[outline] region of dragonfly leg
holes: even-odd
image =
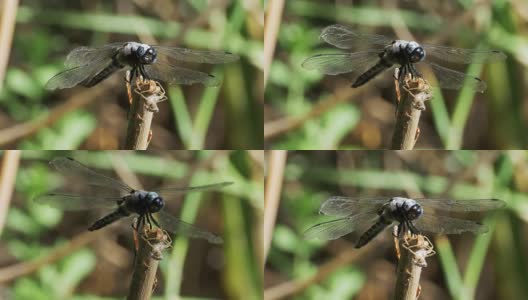
[[[397,235],[399,238],[402,234],[402,232],[404,232],[405,223],[404,222],[400,223],[397,227]]]
[[[150,217],[152,221],[157,227],[162,228],[156,219],[150,214]]]
[[[139,231],[143,226],[145,222],[144,220],[144,216],[142,215],[140,215],[137,219],[136,225],[135,226],[137,227],[133,228],[137,231],[135,232],[139,232]]]
[[[132,95],[132,89],[131,84],[132,86],[132,80],[135,76],[136,68],[131,69],[133,70],[127,70],[125,74],[125,80],[127,91],[128,98],[129,102],[129,105],[132,105],[133,96]]]
[[[145,80],[149,80],[150,79],[146,72],[144,68],[144,66],[145,65],[141,64],[137,67],[139,68],[139,73],[142,75]]]
[[[400,71],[398,74],[398,81],[400,84],[401,86],[403,83],[403,81],[406,75],[406,74],[410,73],[410,68],[409,64],[406,64],[401,66]]]
[[[139,227],[140,217],[136,218],[135,218],[134,222],[130,225],[133,229],[134,251],[134,261],[137,257],[137,255],[139,247],[138,229]]]
[[[146,222],[147,225],[148,223],[149,229],[152,229],[153,228],[152,223],[150,216],[150,215],[151,214],[148,213],[144,214],[144,215]]]
[[[422,74],[417,70],[413,64],[410,64],[409,67],[410,72],[413,77],[417,78],[420,77],[418,78],[423,78]]]
[[[132,74],[131,70],[127,70],[125,73],[125,75],[124,79],[126,83],[131,84],[132,78]]]
[[[420,234],[420,232],[414,225],[411,221],[406,221],[406,223],[408,227],[412,234]]]

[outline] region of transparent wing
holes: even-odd
[[[198,83],[203,84],[206,86],[218,86],[219,82],[217,78],[210,74],[181,67],[173,65],[168,62],[159,62],[152,64],[143,66],[147,74],[150,78],[169,83],[170,84],[178,84],[189,85]]]
[[[470,76],[460,72],[443,67],[433,63],[428,63],[432,68],[433,72],[437,79],[439,87],[446,89],[451,89],[456,90],[460,89],[464,86],[467,86],[472,89],[478,92],[483,93],[487,87],[486,83],[477,77]]]
[[[94,208],[113,208],[117,206],[117,202],[123,200],[118,197],[106,197],[88,196],[74,195],[54,193],[48,193],[35,198],[34,201],[38,203],[45,204],[65,210],[84,210]]]
[[[422,231],[440,234],[458,234],[466,232],[471,232],[477,234],[484,233],[489,230],[487,226],[476,221],[466,220],[444,216],[434,215],[433,216],[425,214],[420,218],[413,223],[418,230]]]
[[[81,178],[85,184],[86,184],[104,187],[120,191],[127,194],[135,190],[130,187],[121,181],[103,175],[98,173],[92,170],[73,159],[68,157],[60,157],[52,160],[50,164],[61,173],[66,176],[76,176]]]
[[[369,34],[362,34],[354,32],[350,27],[344,25],[336,24],[327,27],[323,29],[320,38],[326,42],[332,45],[342,49],[350,49],[354,47],[363,47],[369,44],[379,49],[390,44],[393,40],[387,37],[381,35]]]
[[[111,62],[111,58],[101,58],[103,59],[93,60],[90,64],[74,67],[71,69],[66,70],[59,73],[53,77],[46,83],[45,88],[48,90],[62,89],[67,88],[71,88],[79,84],[85,80],[94,76],[109,65]]]
[[[422,198],[424,199],[414,199],[421,205],[425,207],[429,207],[446,211],[459,212],[484,211],[499,209],[505,206],[505,202],[498,199],[476,199],[464,200],[442,199],[439,198],[435,199]]]
[[[304,233],[304,239],[310,239],[333,240],[357,230],[361,227],[365,226],[369,227],[374,224],[378,217],[377,213],[363,213],[352,216],[322,223],[315,225],[308,229]]]
[[[352,198],[340,196],[332,196],[321,205],[319,212],[321,214],[332,216],[341,217],[345,217],[350,216],[359,212],[377,212],[383,204],[390,202],[388,198]]]
[[[167,213],[162,210],[157,214],[156,218],[160,223],[161,227],[165,230],[173,233],[182,235],[193,238],[199,238],[208,240],[210,243],[219,244],[223,243],[223,239],[220,237],[208,231],[201,229],[190,224],[180,220]]]
[[[467,49],[455,48],[439,46],[427,45],[421,45],[425,50],[427,56],[431,56],[438,59],[449,62],[461,64],[478,63],[495,62],[503,60],[506,58],[506,55],[502,52],[498,50],[489,50]]]
[[[175,60],[188,62],[199,63],[217,64],[233,62],[239,59],[239,56],[229,52],[209,50],[199,50],[182,48],[163,46],[153,46],[159,54],[161,54]]]
[[[361,52],[347,53],[325,54],[315,55],[305,60],[302,64],[303,67],[310,70],[313,69],[318,70],[324,74],[333,75],[352,72],[360,72],[370,66],[373,66],[379,58],[379,52],[373,51],[359,51]]]
[[[233,184],[233,182],[220,182],[222,183],[218,183],[207,185],[191,187],[183,187],[177,188],[179,187],[159,189],[159,193],[163,195],[171,195],[182,194],[192,192],[198,192],[210,190],[219,189],[229,185]]]
[[[105,45],[101,47],[82,47],[76,48],[69,53],[65,61],[65,65],[70,68],[82,66],[90,64],[97,60],[106,59],[111,59],[118,50],[122,47],[124,43],[120,42],[121,43],[113,43]]]

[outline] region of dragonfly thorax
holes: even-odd
[[[404,65],[410,63],[417,63],[422,61],[425,59],[426,55],[424,48],[416,42],[412,41],[399,40],[395,40],[388,48],[394,58],[400,65]]]
[[[423,215],[423,209],[421,205],[412,199],[400,197],[393,197],[389,202],[383,209],[382,215],[394,221],[400,222],[411,221],[415,220],[419,218]]]
[[[155,49],[149,45],[135,42],[127,42],[124,46],[123,51],[124,55],[128,57],[132,56],[137,61],[142,64],[154,64],[157,60],[157,53]]]
[[[163,208],[164,204],[163,200],[158,193],[139,190],[135,190],[129,197],[125,198],[125,204],[128,210],[139,214],[150,213],[154,213],[159,211]]]

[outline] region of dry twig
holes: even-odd
[[[265,24],[264,43],[264,86],[266,86],[267,80],[274,55],[275,47],[280,27],[285,1],[283,0],[272,0],[268,2],[268,10]]]
[[[399,98],[398,104],[395,129],[393,134],[391,150],[412,150],[414,147],[419,135],[419,130],[418,126],[421,112],[425,110],[425,101],[430,100],[432,95],[429,84],[423,78],[417,77],[413,77],[409,74],[407,74],[403,81],[401,88],[397,88],[398,100]]]
[[[88,231],[77,235],[66,243],[58,247],[47,255],[28,262],[23,262],[0,269],[0,283],[8,282],[23,276],[28,275],[40,269],[41,268],[59,260],[83,247],[87,244],[99,238],[104,234],[108,234],[108,232],[102,231]]]
[[[323,281],[339,269],[354,262],[367,261],[377,254],[377,251],[373,251],[368,247],[364,247],[358,250],[354,248],[349,249],[341,252],[329,261],[320,266],[315,274],[309,277],[294,280],[281,283],[275,286],[268,288],[264,291],[264,300],[272,300],[289,299],[313,285]],[[379,241],[373,241],[374,247],[379,246]]]
[[[280,201],[280,197],[287,155],[287,151],[283,150],[274,150],[270,152],[269,159],[269,166],[265,192],[264,233],[264,257],[267,257],[267,255],[271,242],[273,230],[275,223],[275,219],[278,209]]]
[[[422,235],[410,235],[406,234],[399,240],[399,247],[401,255],[398,263],[396,284],[394,296],[394,300],[414,300],[418,298],[420,291],[419,281],[422,268],[427,267],[426,258],[435,254],[432,244],[428,238]]]
[[[112,88],[113,84],[102,84],[101,87],[95,87],[91,89],[87,89],[74,95],[66,101],[54,108],[47,114],[40,116],[35,119],[23,123],[17,124],[8,128],[0,130],[0,146],[2,146],[30,136],[34,134],[44,127],[52,125],[66,114],[72,111],[83,107],[100,98]]]
[[[12,40],[13,35],[16,22],[16,18],[18,5],[18,0],[5,0],[0,3],[0,90],[1,90],[9,58]]]
[[[7,150],[4,154],[0,171],[0,235],[3,229],[7,214],[15,186],[16,177],[20,160],[21,152],[18,150]]]
[[[140,76],[136,78],[135,83],[134,93],[129,92],[129,96],[135,94],[137,99],[132,99],[132,104],[130,109],[127,133],[125,144],[125,149],[142,150],[146,150],[150,141],[152,136],[151,125],[154,113],[159,111],[157,104],[158,103],[166,100],[165,91],[159,82],[152,80],[145,80]]]
[[[305,122],[318,117],[330,110],[335,108],[338,105],[351,100],[354,95],[358,93],[356,89],[352,89],[348,86],[345,86],[336,90],[334,93],[323,100],[316,103],[312,108],[312,109],[303,115],[293,117],[293,116],[285,117],[277,120],[269,121],[264,124],[264,141],[268,141],[271,139],[279,136],[301,127]]]
[[[146,300],[150,299],[156,283],[156,274],[159,262],[163,257],[162,252],[171,246],[172,241],[167,233],[159,228],[152,228],[144,231],[139,241],[139,248],[134,266],[134,271],[127,300]]]

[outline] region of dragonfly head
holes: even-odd
[[[156,62],[157,58],[157,53],[154,48],[151,47],[147,45],[140,45],[135,52],[136,57],[140,62],[142,64],[151,64]]]
[[[150,213],[154,213],[159,211],[163,208],[164,204],[163,200],[157,193],[153,192],[148,192],[146,198],[146,199],[148,203],[148,210]]]
[[[410,206],[407,210],[407,218],[410,220],[415,220],[419,218],[423,213],[423,209],[420,204],[416,203],[414,205]]]
[[[425,59],[426,54],[424,49],[418,43],[414,42],[409,42],[405,48],[406,53],[410,63],[416,63],[421,61]]]

